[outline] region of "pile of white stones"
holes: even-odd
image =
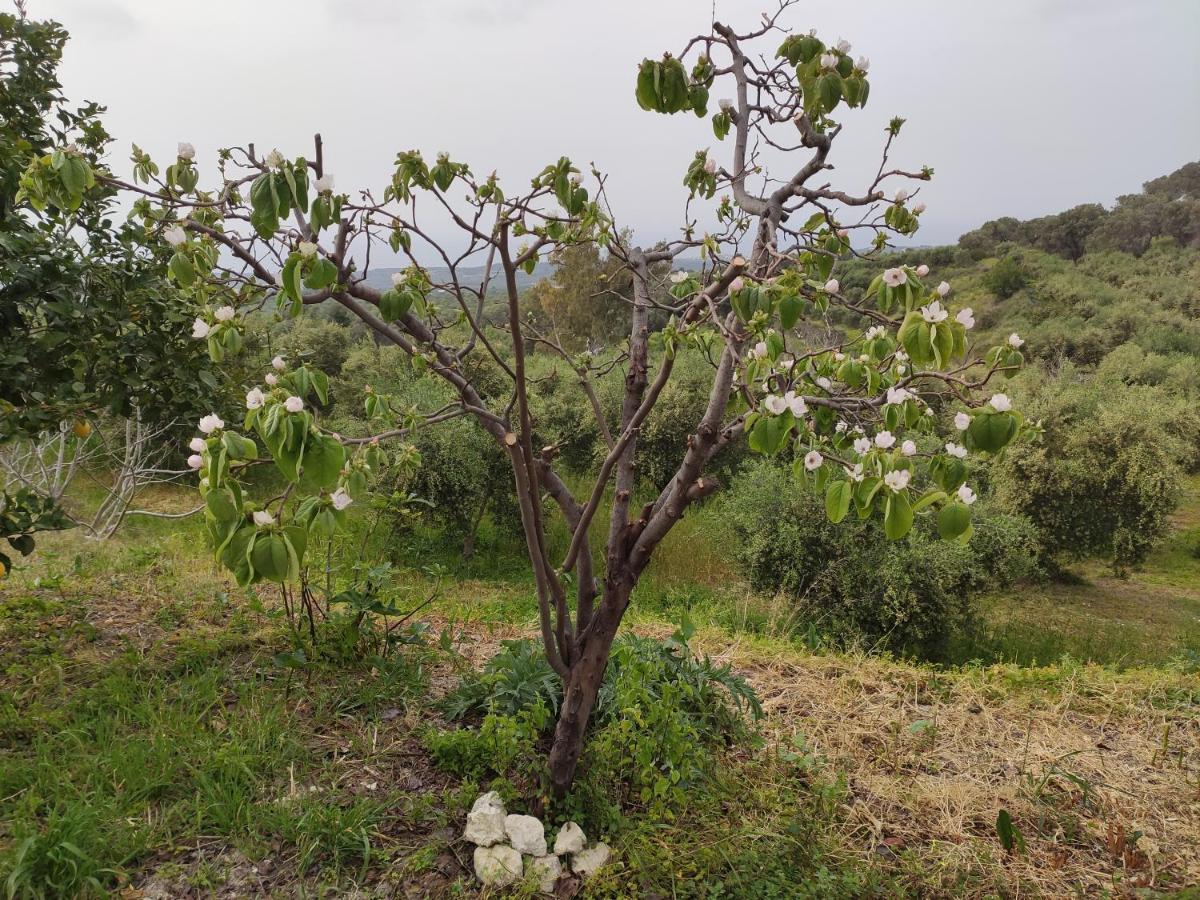
[[[505,886],[521,880],[528,871],[536,873],[542,893],[553,893],[558,877],[565,872],[573,872],[586,879],[608,862],[611,851],[607,844],[600,841],[588,849],[583,831],[575,822],[568,822],[559,831],[549,853],[543,822],[533,816],[507,813],[500,797],[496,792],[488,792],[477,798],[467,818],[463,839],[476,845],[474,852],[474,870],[479,879],[484,885]],[[569,857],[569,868],[564,868],[563,857]]]

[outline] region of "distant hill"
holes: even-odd
[[[539,262],[532,275],[527,274],[523,271],[517,271],[517,288],[522,292],[536,282],[553,274],[555,266],[548,262]],[[366,281],[370,286],[383,290],[391,286],[391,274],[404,270],[397,268],[373,268],[368,274]],[[467,285],[478,284],[483,280],[484,266],[461,266],[458,270],[459,281]],[[450,280],[449,268],[442,266],[431,266],[426,268],[435,283],[443,283]],[[497,269],[493,274],[489,293],[495,293],[503,289],[502,273]]]

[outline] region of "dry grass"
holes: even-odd
[[[706,633],[697,646],[742,671],[759,691],[768,714],[768,729],[776,742],[792,744],[798,736],[833,769],[846,774],[851,798],[844,825],[843,845],[866,856],[910,854],[925,890],[963,896],[1063,896],[1134,887],[1173,889],[1200,884],[1200,690],[1195,677],[1148,670],[1116,675],[1098,668],[1019,670],[1007,667],[944,674],[869,657],[813,656],[730,643],[727,635]],[[1007,809],[1026,839],[1026,852],[1004,853],[994,826],[1001,809]]]

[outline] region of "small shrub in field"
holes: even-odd
[[[1026,274],[1019,260],[1013,256],[1009,255],[1004,257],[991,267],[983,278],[983,284],[990,291],[1002,299],[1007,299],[1024,287],[1027,281]]]
[[[979,507],[969,544],[937,540],[927,525],[918,526],[906,539],[882,545],[863,540],[863,525],[847,519],[837,526],[826,520],[822,500],[798,485],[790,471],[769,462],[747,467],[732,484],[723,502],[738,541],[735,558],[755,589],[781,592],[803,601],[806,607],[797,621],[816,624],[839,638],[931,658],[940,657],[950,636],[972,624],[974,596],[1005,585],[1034,573],[1037,548],[1034,533],[1028,521]]]
[[[584,755],[583,778],[575,794],[581,813],[596,815],[579,798],[603,799],[601,806],[643,805],[664,814],[683,800],[685,790],[712,775],[716,749],[753,737],[747,718],[757,719],[762,710],[751,687],[727,667],[693,655],[687,647],[687,627],[665,642],[626,634],[615,642],[592,720],[592,738]],[[426,740],[438,764],[456,773],[479,779],[490,772],[499,775],[538,758],[523,750],[548,737],[561,699],[561,685],[535,641],[508,641],[479,674],[470,676],[443,701],[443,710],[451,719],[483,714],[480,727],[433,734]],[[518,773],[536,778],[536,771]]]

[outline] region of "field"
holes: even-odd
[[[692,648],[733,665],[757,689],[766,710],[759,747],[729,752],[715,781],[694,792],[672,820],[659,821],[631,810],[611,836],[618,862],[583,890],[586,897],[1183,896],[1200,880],[1200,686],[1196,678],[1200,628],[1200,561],[1186,550],[1198,511],[1194,481],[1175,536],[1127,581],[1112,579],[1098,566],[1082,565],[1079,584],[1040,586],[988,601],[990,627],[973,648],[977,661],[940,669],[864,653],[830,653],[789,632],[786,603],[755,595],[737,581],[718,549],[685,521],[641,588],[628,626],[645,635],[668,636],[685,615],[697,626]],[[484,540],[475,562],[444,577],[406,573],[399,602],[425,606],[412,643],[383,658],[282,666],[288,635],[276,588],[241,591],[207,558],[198,526],[141,519],[104,545],[68,533],[43,538],[35,562],[6,581],[0,593],[0,878],[10,895],[233,896],[474,896],[468,847],[458,839],[466,809],[481,786],[437,767],[427,749],[426,733],[445,726],[430,703],[508,639],[536,630],[528,583],[504,546]],[[995,822],[1003,809],[1017,827],[1011,852],[1003,847]],[[166,510],[188,498],[165,491],[154,502]]]

